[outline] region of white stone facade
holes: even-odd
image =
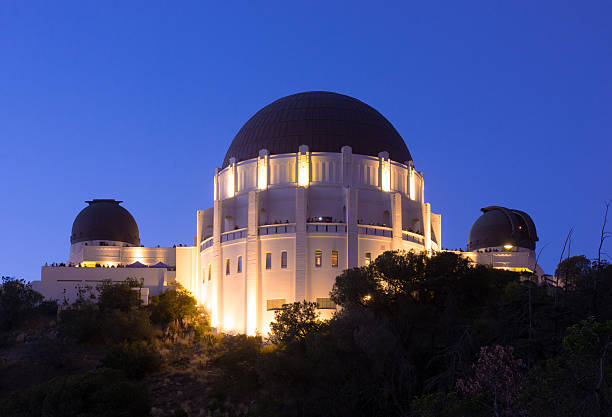
[[[237,163],[232,159],[227,167],[216,172],[214,178],[215,189],[214,206],[197,214],[197,279],[188,279],[196,286],[186,285],[210,311],[212,324],[225,331],[267,334],[276,309],[284,303],[305,300],[318,302],[323,317],[330,317],[335,309],[328,297],[336,278],[344,269],[366,265],[384,251],[393,249],[437,251],[441,248],[441,215],[431,213],[430,204],[424,202],[423,174],[414,170],[412,162],[402,163],[390,160],[386,151],[375,157],[353,154],[349,145],[335,153],[309,152],[308,147],[302,145],[294,154],[271,155],[265,150],[260,150],[259,157]],[[177,265],[177,279],[183,280],[188,277]]]

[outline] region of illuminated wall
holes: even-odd
[[[256,158],[231,164],[215,173],[216,195],[213,217],[198,217],[199,269],[194,287],[200,301],[209,309],[213,324],[224,331],[266,335],[276,309],[270,307],[282,302],[289,303],[306,299],[329,308],[329,293],[337,275],[347,268],[364,265],[386,250],[397,249],[421,251],[426,249],[439,250],[441,226],[440,216],[432,213],[422,202],[423,177],[412,166],[390,160],[386,151],[376,156],[354,155],[347,145],[339,153],[310,152],[306,145],[292,154],[271,155],[263,149]],[[335,309],[321,308],[320,312],[323,318],[330,318]],[[321,253],[321,262],[317,264],[317,250]],[[429,234],[423,229],[428,225]]]

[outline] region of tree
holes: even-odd
[[[535,368],[531,373],[527,399],[531,415],[536,416],[595,416],[612,416],[612,321],[600,322],[591,317],[576,324],[567,329],[567,335],[563,340],[560,353],[547,361],[544,366]]]
[[[567,290],[575,290],[579,288],[584,288],[586,280],[586,278],[592,274],[591,261],[583,255],[576,256],[568,257],[559,263],[555,271],[555,275],[559,280],[562,286]]]
[[[270,341],[281,346],[285,346],[305,340],[308,336],[320,330],[324,323],[318,318],[317,303],[304,301],[285,305],[282,309],[275,312],[275,321],[270,324],[271,330]]]
[[[140,306],[142,302],[139,293],[135,290],[142,288],[142,283],[134,278],[128,278],[124,281],[120,282],[114,282],[110,280],[105,280],[97,286],[98,296],[98,305],[101,311],[119,310],[123,312],[127,312],[132,309]]]
[[[519,399],[523,386],[525,367],[522,360],[514,358],[513,354],[514,350],[512,346],[505,347],[497,345],[493,347],[487,345],[481,348],[478,360],[474,365],[474,375],[467,379],[461,379],[457,381],[457,387],[459,391],[468,397],[478,399],[496,416],[517,416],[526,415],[526,412],[519,403]]]
[[[22,279],[17,279],[9,277],[2,277],[2,283],[0,286],[0,330],[10,330],[20,325],[25,320],[40,309],[48,304],[50,312],[56,311],[57,306],[56,302],[45,302],[43,296],[39,293],[33,290],[31,284],[26,282]]]
[[[151,318],[152,322],[162,326],[166,334],[175,338],[178,330],[184,330],[186,321],[187,320],[198,316],[197,301],[191,294],[191,293],[179,285],[176,289],[168,289],[162,293],[152,297],[150,302]]]

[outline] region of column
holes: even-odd
[[[211,296],[213,301],[212,306],[211,323],[213,327],[223,328],[223,275],[222,254],[220,241],[223,218],[222,207],[222,200],[214,200],[213,241],[213,257],[211,266],[213,277],[213,290]]]
[[[345,202],[347,217],[347,232],[346,249],[347,269],[353,268],[358,266],[359,253],[358,236],[358,191],[351,187],[344,188],[345,198]]]
[[[297,186],[296,189],[296,214],[295,218],[296,222],[295,263],[295,297],[294,301],[298,302],[306,299],[307,295],[307,258],[306,219],[306,187]]]
[[[403,249],[402,228],[402,206],[401,193],[397,192],[390,195],[391,199],[391,208],[393,241],[392,245],[392,249]]]
[[[431,251],[431,210],[430,203],[425,203],[422,205],[423,211],[423,223],[424,231],[425,249],[429,254]]]
[[[250,191],[248,195],[248,224],[246,245],[245,280],[246,289],[245,293],[246,297],[245,303],[246,309],[245,315],[246,319],[246,333],[249,335],[255,335],[256,331],[261,329],[261,280],[259,256],[259,238],[258,234],[259,218],[259,191]]]

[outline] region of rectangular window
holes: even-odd
[[[338,251],[336,250],[332,250],[331,263],[332,267],[338,267]]]
[[[321,267],[322,265],[322,250],[315,250],[315,267]]]
[[[230,274],[230,260],[228,257],[226,260],[226,265],[225,274],[228,275]]]
[[[330,299],[332,298],[317,298],[316,301],[317,304],[317,308],[322,309],[336,309],[336,304]]]
[[[237,261],[237,273],[241,273],[242,271],[242,256],[238,256]]]
[[[282,251],[281,254],[281,268],[285,269],[286,267],[287,269],[287,251]]]
[[[212,266],[210,263],[208,266],[208,281],[210,281],[212,277]]]
[[[265,269],[271,269],[272,261],[271,253],[269,252],[266,253],[265,265]]]
[[[371,254],[370,252],[366,252],[365,255],[365,261],[364,259],[365,266],[369,266],[371,263]]]
[[[281,310],[285,304],[285,299],[268,299],[266,305],[267,303],[267,311]]]

